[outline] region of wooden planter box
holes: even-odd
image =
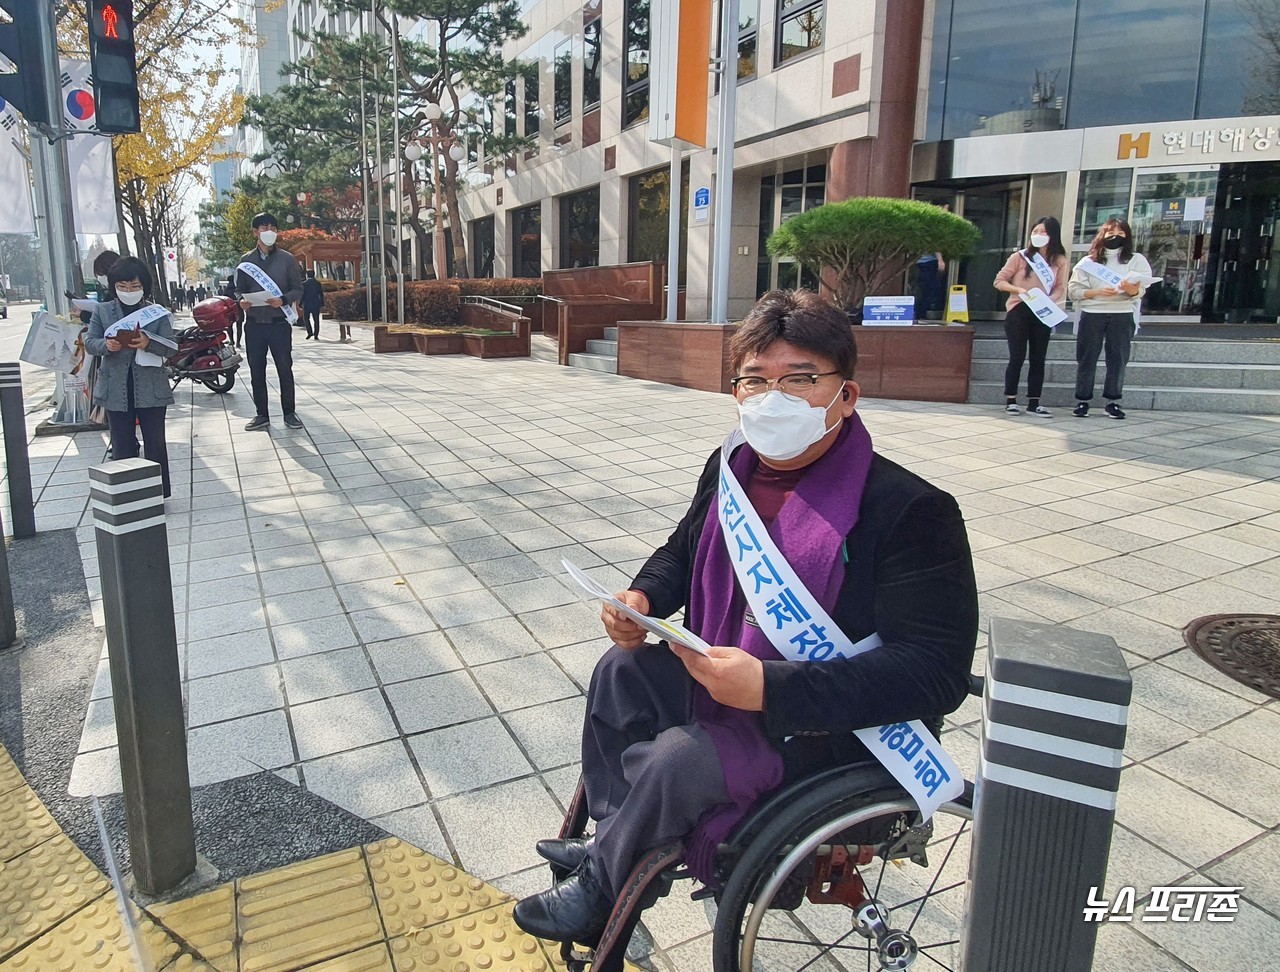
[[[374,327],[374,349],[375,353],[415,352],[417,349],[414,342],[412,334],[400,332],[391,332],[386,325],[379,325]]]
[[[967,401],[974,329],[961,325],[936,326],[908,325],[900,326],[852,326],[858,354],[855,377],[865,397],[940,402],[963,403]],[[731,374],[728,345],[737,325],[629,321],[619,323],[618,374],[712,392],[729,392]]]
[[[413,334],[412,338],[416,349],[419,353],[427,355],[446,355],[463,353],[463,335],[459,334],[440,335],[422,334]]]

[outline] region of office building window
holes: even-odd
[[[624,12],[624,29],[623,128],[648,119],[649,106],[650,0],[626,0]]]
[[[776,63],[780,65],[793,58],[821,48],[823,34],[825,0],[779,0],[777,31]]]
[[[602,19],[598,16],[594,20],[584,26],[583,82],[583,112],[599,107],[601,97],[602,65],[601,55],[602,31]]]
[[[554,116],[554,124],[558,127],[572,120],[572,39],[566,39],[555,47],[554,58],[553,108]]]
[[[669,169],[665,167],[631,177],[628,181],[628,260],[632,262],[651,260],[666,263],[668,255],[670,201],[669,180]],[[680,238],[680,265],[677,280],[682,283],[686,279],[689,190],[689,164],[686,160],[682,167]]]
[[[530,206],[514,210],[510,214],[511,236],[512,242],[511,277],[541,277],[541,207],[539,202]]]
[[[757,75],[758,13],[760,0],[740,0],[738,42],[737,78],[739,82],[754,79]],[[722,47],[719,34],[720,24],[718,16],[715,23],[716,37],[716,52],[719,57]],[[715,75],[714,90],[719,91],[719,74]]]
[[[514,137],[517,133],[517,102],[516,83],[514,79],[510,79],[506,83],[504,99],[505,119],[504,132],[507,137]]]
[[[600,199],[599,186],[559,198],[560,257],[559,267],[564,268],[594,267],[599,265],[599,233]]]
[[[524,136],[529,137],[536,136],[540,130],[540,70],[539,61],[535,60],[525,67],[523,72],[524,82]]]
[[[471,224],[471,255],[474,271],[473,275],[478,278],[493,277],[495,248],[495,217],[489,216],[479,219],[473,220]]]

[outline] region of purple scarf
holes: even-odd
[[[767,532],[806,587],[831,614],[844,579],[843,542],[856,523],[873,452],[871,438],[856,413],[846,421],[834,445],[806,471]],[[778,787],[783,779],[783,758],[765,736],[763,714],[720,705],[698,684],[694,694],[694,722],[709,733],[717,749],[731,802],[706,812],[689,840],[684,860],[694,875],[704,883],[714,883],[715,851],[763,793]],[[689,627],[710,644],[737,646],[763,661],[782,658],[759,626],[745,623],[746,601],[739,587],[715,508],[709,510],[695,556],[688,617]],[[730,467],[745,489],[760,459],[745,443],[730,460]]]

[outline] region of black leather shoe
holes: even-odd
[[[599,884],[589,858],[584,859],[578,871],[547,890],[521,900],[515,905],[513,916],[516,924],[524,931],[537,937],[553,941],[574,942],[593,947],[598,943],[613,906],[613,899]]]
[[[568,872],[576,870],[585,858],[590,844],[590,838],[569,838],[565,839],[549,839],[539,840],[536,845],[536,851],[544,859],[556,867]]]
[[[298,429],[304,428],[303,422],[297,417],[296,413],[291,413],[284,416],[284,422],[289,428]]]
[[[269,417],[265,416],[257,416],[245,425],[245,429],[250,431],[269,427],[270,423]]]

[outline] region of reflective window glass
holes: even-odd
[[[1106,220],[1115,217],[1128,219],[1130,194],[1132,181],[1132,169],[1122,169],[1087,171],[1081,173],[1075,222],[1076,230],[1075,244],[1077,249],[1088,249],[1101,226]]]
[[[650,5],[649,0],[626,0],[624,15],[624,27],[623,128],[648,118],[649,97]]]
[[[524,135],[533,136],[538,134],[540,129],[540,74],[538,62],[536,60],[524,69]]]
[[[516,83],[514,79],[506,81],[504,97],[505,118],[504,127],[504,132],[507,137],[514,137],[517,133],[517,106]]]
[[[584,27],[583,90],[583,108],[584,112],[598,106],[601,98],[601,80],[602,76],[601,57],[601,19],[597,18]]]
[[[511,269],[511,277],[541,277],[541,208],[539,203],[511,211],[512,254]]]
[[[1079,0],[1079,18],[1067,113],[1067,127],[1080,128],[1188,118],[1193,117],[1204,20],[1204,0]],[[1142,41],[1134,43],[1139,31]]]
[[[572,39],[566,39],[556,46],[554,53],[554,83],[553,98],[554,124],[558,126],[570,121],[572,117]]]
[[[560,198],[560,268],[596,267],[599,263],[599,232],[600,198],[599,186]]]
[[[948,139],[988,134],[1001,134],[1061,129],[1070,72],[1075,2],[1048,2],[1011,6],[1004,0],[953,0],[942,137]],[[1119,78],[1110,95],[1122,98],[1130,73],[1122,60],[1119,67],[1108,72],[1108,77]],[[1132,32],[1107,15],[1102,20],[1132,42]],[[938,93],[933,85],[930,97]]]
[[[493,215],[472,221],[472,248],[471,257],[473,268],[473,275],[478,278],[493,277],[494,251],[494,232],[495,220]]]
[[[628,181],[628,222],[627,259],[633,262],[651,260],[666,263],[668,252],[670,203],[669,169],[664,168],[630,177]],[[682,168],[680,236],[680,265],[678,281],[683,283],[685,279],[688,238],[689,163],[685,161]]]
[[[1196,117],[1217,118],[1280,113],[1280,5],[1249,0],[1209,0]]]
[[[926,113],[926,141],[936,141],[942,138],[943,116],[946,100],[953,0],[935,0]]]
[[[823,0],[784,0],[779,6],[778,17],[776,63],[780,65],[790,59],[821,47],[823,35],[825,6]]]

